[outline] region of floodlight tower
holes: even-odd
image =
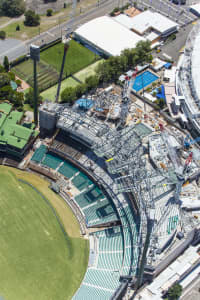
[[[67,28],[66,33],[66,34],[62,36],[62,42],[64,45],[64,51],[62,61],[61,68],[59,76],[58,85],[55,101],[57,103],[58,103],[60,91],[62,78],[64,69],[65,61],[67,52],[69,48],[69,43],[71,39],[72,31],[73,33],[73,28],[75,13],[76,12],[77,0],[73,0],[72,7],[71,15],[70,26]]]
[[[38,94],[37,77],[37,63],[40,59],[40,47],[32,44],[30,47],[30,56],[33,61],[34,80],[34,122],[37,127],[38,124]]]

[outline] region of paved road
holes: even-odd
[[[5,50],[6,49],[1,48],[1,44],[0,47],[0,62],[2,62],[5,55],[7,55],[9,59],[9,60],[13,60],[24,54],[28,54],[29,53],[30,45],[33,43],[40,45],[43,43],[50,42],[51,40],[55,40],[55,38],[61,37],[62,33],[64,33],[64,30],[70,26],[71,22],[71,20],[60,25],[58,25],[39,35],[33,38],[22,43],[21,45],[17,44],[11,48],[10,47]],[[102,16],[110,12],[113,8],[117,6],[119,2],[119,0],[99,0],[95,6],[94,6],[89,10],[81,15],[76,17],[74,21],[73,30],[75,29],[82,24],[97,17]]]
[[[164,53],[170,56],[176,62],[178,61],[180,54],[180,50],[184,47],[189,33],[194,25],[190,24],[189,24],[185,27],[180,29],[178,33],[176,35],[176,39],[172,41],[167,43],[163,46],[162,45],[161,52],[158,54],[154,54],[154,56],[157,56],[161,58],[165,59],[167,58],[163,56]]]

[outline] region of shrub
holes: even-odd
[[[32,10],[28,10],[27,12],[26,10],[25,17],[24,25],[29,26],[38,26],[40,23],[40,16],[33,11]]]
[[[0,31],[0,39],[5,40],[6,36],[6,32],[4,31]]]
[[[46,16],[50,17],[51,15],[52,17],[53,11],[52,9],[51,9],[47,9],[46,14]]]
[[[18,87],[20,87],[22,82],[20,82],[22,81],[18,79],[15,81]]]

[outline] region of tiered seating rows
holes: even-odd
[[[58,167],[63,161],[62,159],[57,156],[53,155],[49,153],[47,153],[44,158],[42,162],[42,164],[48,166],[50,168],[54,169],[58,168]]]
[[[107,271],[95,269],[93,268],[89,268],[87,271],[85,278],[83,283],[86,283],[109,289],[113,289],[114,290],[118,287],[119,283],[119,274],[115,272],[111,271]]]
[[[31,159],[32,160],[38,163],[40,163],[42,160],[47,150],[47,147],[45,145],[41,145],[38,149],[36,149]]]
[[[113,292],[101,289],[99,289],[95,287],[90,286],[82,284],[80,288],[73,298],[73,300],[109,300],[111,297],[113,293]]]
[[[122,266],[123,258],[123,251],[119,252],[100,252],[99,254],[97,267],[100,268],[109,270],[118,271],[120,272]]]
[[[75,197],[75,200],[81,208],[83,208],[93,203],[98,200],[105,198],[105,197],[101,191],[100,191],[98,187],[93,187],[91,188],[90,188],[86,191],[82,193]]]
[[[78,171],[74,166],[69,163],[65,161],[63,165],[58,169],[58,172],[63,175],[67,178],[69,178],[69,179],[73,177]]]
[[[94,183],[85,175],[86,174],[80,173],[78,175],[73,178],[72,183],[76,186],[79,191],[80,189],[80,191],[84,189],[90,185]]]
[[[114,208],[113,204],[109,203],[107,198],[106,200],[97,201],[94,205],[84,209],[83,207],[83,212],[86,218],[86,221],[88,225],[95,225],[112,221],[118,220],[118,218]]]

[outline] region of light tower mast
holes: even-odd
[[[37,77],[37,63],[40,59],[40,47],[36,45],[31,45],[30,48],[30,56],[33,61],[34,80],[34,122],[37,127],[38,124],[38,94]]]
[[[58,85],[55,102],[58,103],[60,92],[61,84],[64,68],[66,56],[67,52],[69,48],[69,43],[71,39],[71,35],[73,31],[73,26],[76,9],[77,4],[77,0],[73,0],[72,6],[72,10],[71,15],[70,26],[66,29],[67,33],[63,36],[62,37],[62,42],[64,45],[64,51],[63,56],[60,73],[59,76]]]

